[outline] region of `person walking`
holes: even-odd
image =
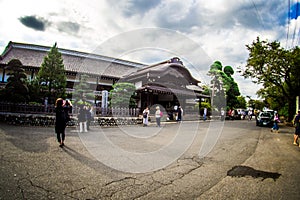
[[[174,109],[174,115],[173,120],[174,118],[177,122],[178,112],[178,105],[175,105],[173,109]]]
[[[222,107],[221,109],[221,121],[224,121],[225,119],[225,111]]]
[[[148,107],[146,107],[143,112],[143,126],[148,126],[148,121],[150,112]]]
[[[56,115],[55,120],[55,131],[57,135],[57,139],[60,147],[62,147],[64,146],[65,134],[65,130],[67,121],[67,117],[68,113],[66,113],[66,111],[63,106],[64,105],[63,101],[64,102],[62,98],[58,98],[55,103],[55,111]]]
[[[230,120],[233,120],[234,118],[234,110],[233,109],[229,109],[227,113]]]
[[[183,111],[182,107],[180,105],[178,108],[178,114],[177,121],[180,122],[182,121]]]
[[[279,117],[277,111],[274,116],[274,124],[271,130],[271,132],[276,131],[274,132],[278,133],[279,129],[278,123],[280,122]]]
[[[84,106],[80,106],[78,116],[77,115],[78,119],[80,132],[87,132],[87,123],[86,110]]]
[[[92,117],[91,108],[90,106],[86,106],[86,111],[87,125],[87,131],[91,130],[90,129],[91,121],[93,121]]]
[[[248,120],[252,120],[252,115],[253,113],[251,109],[249,109],[248,112]]]
[[[292,144],[296,145],[299,145],[299,148],[300,146],[299,142],[298,144],[298,140],[300,133],[300,110],[298,110],[298,114],[295,116],[293,124],[294,124],[295,128],[294,139],[294,143]]]
[[[246,116],[246,114],[245,110],[242,110],[241,113],[242,117],[240,118],[243,120],[245,120]]]
[[[203,120],[206,121],[207,119],[207,108],[204,108]]]
[[[159,106],[157,106],[156,109],[155,115],[157,126],[160,127],[160,123],[161,125],[160,121],[161,122],[162,113]]]

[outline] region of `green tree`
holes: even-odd
[[[227,77],[223,78],[227,80],[226,83],[227,84],[226,89],[226,100],[227,106],[232,108],[237,107],[239,107],[238,103],[239,105],[238,97],[240,94],[239,90],[238,85],[234,80],[232,76],[234,73],[234,71],[231,66],[227,66],[223,68],[225,69],[223,70]]]
[[[254,83],[262,84],[263,88],[258,91],[258,95],[264,98],[268,98],[271,103],[271,108],[276,109],[277,106],[284,110],[285,104],[288,111],[288,119],[291,121],[295,113],[295,103],[296,97],[300,92],[300,72],[299,68],[300,64],[300,51],[299,46],[289,50],[280,47],[280,43],[276,41],[270,42],[261,40],[258,36],[256,40],[251,44],[246,46],[249,52],[249,56],[245,69],[242,70],[242,75],[246,78],[252,78]]]
[[[266,103],[264,101],[260,100],[254,100],[254,106],[255,104],[254,108],[259,110],[263,110],[264,107],[266,107]]]
[[[236,108],[246,108],[246,102],[247,104],[245,97],[241,96],[239,96],[238,95],[237,100]]]
[[[74,86],[74,91],[72,96],[72,100],[73,98],[75,104],[80,103],[78,104],[83,103],[85,104],[87,100],[91,100],[90,101],[95,99],[95,95],[94,95],[92,90],[90,88],[90,84],[86,81],[88,81],[89,76],[85,74],[82,74],[80,77],[79,83],[78,84]]]
[[[231,108],[236,107],[238,107],[238,103],[239,103],[237,98],[240,94],[239,89],[237,84],[232,77],[234,73],[234,71],[231,66],[227,66],[223,68],[222,63],[219,61],[215,61],[211,66],[209,71],[208,73],[212,78],[212,84],[214,89],[213,91],[214,97],[214,104],[218,102],[219,107],[225,107],[224,103],[226,100],[226,105]],[[225,97],[226,95],[226,99],[225,101]]]
[[[30,81],[28,79],[27,84],[29,91],[29,102],[43,103],[43,94],[41,93],[41,89],[39,84],[37,80],[38,79],[34,79]]]
[[[28,88],[26,84],[26,81],[27,77],[24,69],[22,68],[23,66],[20,60],[16,59],[12,59],[12,60],[8,62],[8,66],[5,69],[9,71],[8,75],[9,77],[7,80],[7,84],[6,84],[4,92],[5,100],[16,103],[23,102],[27,102],[29,98],[28,92]]]
[[[110,92],[110,103],[111,107],[136,107],[136,103],[134,99],[135,93],[136,88],[134,84],[130,83],[123,82],[121,83],[117,83],[112,86],[113,88]]]
[[[56,42],[44,58],[43,62],[39,71],[37,75],[37,79],[40,86],[43,91],[44,93],[45,91],[45,96],[48,96],[49,102],[53,103],[56,98],[65,96],[66,78],[65,70],[64,68],[63,59],[61,54],[58,50]]]
[[[217,108],[219,111],[223,106],[223,108],[226,106],[224,86],[225,85],[227,85],[223,83],[227,81],[223,79],[224,75],[225,75],[222,70],[222,65],[220,61],[215,61],[211,66],[209,71],[208,74],[212,78],[211,83],[210,94],[211,92],[211,103],[212,109]]]
[[[225,66],[223,71],[224,71],[225,74],[229,77],[231,77],[234,73],[234,71],[231,66]]]

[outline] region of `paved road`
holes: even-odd
[[[186,122],[179,124],[169,124],[158,127],[151,125],[147,127],[134,126],[114,128],[107,128],[93,127],[89,133],[78,133],[76,128],[67,128],[66,146],[62,148],[58,147],[52,127],[18,127],[1,124],[0,131],[0,199],[300,199],[300,148],[292,145],[293,129],[282,126],[279,134],[271,133],[268,128],[256,127],[254,121],[226,121],[225,123],[217,122]]]

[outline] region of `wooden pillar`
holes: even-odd
[[[4,83],[5,75],[5,67],[3,67],[3,68],[2,81],[1,79],[2,83]]]

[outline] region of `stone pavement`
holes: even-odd
[[[225,127],[213,151],[204,158],[198,158],[199,145],[204,139],[204,135],[197,135],[190,147],[180,158],[164,168],[149,172],[137,173],[122,172],[102,164],[84,144],[84,138],[79,136],[75,128],[67,128],[66,144],[65,148],[59,148],[55,136],[53,127],[24,127],[1,124],[0,129],[0,177],[0,199],[197,199],[300,199],[300,148],[292,145],[292,135],[293,129],[288,127],[281,127],[281,133],[277,134],[270,133],[268,129],[262,129],[246,122],[230,122]],[[157,140],[153,139],[142,145],[126,141],[126,135],[120,140],[117,128],[107,128],[103,131],[120,146],[131,150],[136,148],[145,149],[159,147],[168,135],[178,129],[178,124],[169,124],[161,130],[168,130],[163,137]],[[247,170],[246,173],[228,174],[235,165]],[[208,123],[202,123],[197,131],[208,129]],[[159,127],[135,127],[143,131],[144,129],[157,130]],[[97,132],[97,127],[93,127],[91,133]],[[241,134],[241,130],[246,130],[245,134]],[[193,130],[193,124],[189,127]],[[132,146],[127,144],[133,144],[138,146]]]

